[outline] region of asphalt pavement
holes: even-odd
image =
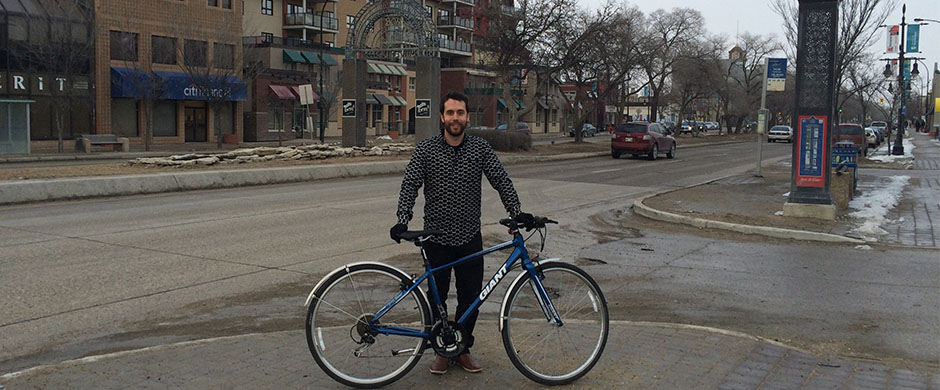
[[[609,343],[599,364],[585,377],[563,388],[577,389],[664,388],[748,389],[757,388],[883,388],[940,389],[940,368],[927,372],[916,372],[875,362],[820,356],[770,340],[725,330],[677,324],[613,321]],[[307,349],[302,329],[199,340],[92,356],[0,375],[0,389],[90,388],[344,388],[319,370]],[[66,197],[107,196],[146,192],[147,183],[175,183],[175,190],[258,184],[401,172],[404,162],[355,163],[333,168],[244,170],[209,173],[164,174],[93,179],[46,180],[32,188],[0,183],[0,204],[60,198],[48,196],[11,202],[13,194],[60,190]],[[903,192],[891,233],[881,244],[936,248],[940,229],[940,184],[937,180],[940,163],[940,144],[920,134],[912,138],[915,145],[913,171],[879,171],[880,176],[910,174],[923,179]],[[440,386],[473,389],[508,388],[542,388],[517,372],[507,359],[493,323],[481,323],[479,327],[486,336],[478,338],[475,354],[486,370],[480,374],[469,374],[456,367],[442,377],[428,373],[429,353],[411,373],[388,389]],[[737,223],[711,223],[710,228],[747,229],[749,234],[764,234],[791,239],[851,241],[857,237],[776,226],[749,224],[747,211],[743,209]],[[669,215],[670,221],[694,225],[700,223],[673,210],[656,210],[638,201],[634,209],[648,209],[649,214]],[[88,188],[120,188],[90,195],[83,193]],[[714,183],[731,191],[739,190],[731,184]],[[506,163],[534,161],[524,158]],[[551,158],[584,158],[580,155]],[[850,225],[850,219],[835,222]]]

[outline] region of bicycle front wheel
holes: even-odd
[[[547,320],[534,280],[527,274],[508,290],[502,314],[502,336],[504,347],[510,359],[517,369],[533,381],[547,385],[561,385],[570,383],[584,375],[596,364],[605,348],[609,325],[607,305],[604,296],[595,281],[581,269],[567,263],[547,263],[537,267],[538,274],[542,276],[541,283],[562,321],[562,326]]]
[[[318,288],[308,308],[305,330],[308,346],[316,362],[323,371],[337,381],[352,387],[365,388],[381,387],[399,379],[409,372],[418,362],[423,352],[425,340],[421,338],[381,334],[370,330],[367,324],[374,318],[373,314],[400,294],[403,287],[410,285],[410,278],[399,270],[386,265],[369,263],[352,265],[332,274]],[[376,326],[406,328],[429,332],[431,318],[426,299],[418,289],[414,289],[376,322]]]

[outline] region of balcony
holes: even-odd
[[[296,28],[300,27],[329,32],[336,33],[338,32],[338,19],[332,16],[325,14],[303,13],[285,14],[285,28]]]
[[[471,55],[471,47],[469,43],[465,42],[459,42],[455,41],[445,38],[441,37],[439,40],[440,49],[454,54]]]
[[[309,49],[317,51],[321,50],[335,54],[344,54],[343,49],[331,47],[329,45],[321,44],[317,42],[298,38],[286,38],[274,36],[246,36],[242,38],[243,40],[243,45],[247,47],[267,47],[286,48]]]
[[[467,5],[472,6],[474,6],[475,0],[441,0],[442,5],[443,4],[450,3],[455,3]]]
[[[472,31],[474,28],[474,22],[472,19],[458,16],[440,16],[438,19],[438,27],[445,28],[450,28],[454,27],[467,29]]]

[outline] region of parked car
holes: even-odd
[[[887,129],[887,122],[883,121],[872,121],[869,126],[870,127],[875,128],[879,128],[883,131]]]
[[[581,133],[582,131],[582,137],[586,137],[590,136],[591,137],[595,136],[597,132],[597,128],[593,125],[589,123],[585,123],[582,128]],[[575,131],[573,127],[569,129],[569,137],[575,137]]]
[[[865,133],[868,147],[872,148],[877,146],[880,142],[880,137],[879,139],[878,132],[873,128],[869,127],[865,129]]]
[[[516,131],[522,132],[528,135],[531,135],[531,130],[526,122],[517,122],[516,125]],[[495,130],[503,130],[503,131],[507,130],[507,124],[504,123],[497,126]]]
[[[832,142],[851,142],[853,146],[859,148],[860,156],[865,156],[867,153],[868,142],[867,142],[864,130],[860,124],[843,123],[838,125],[832,136]]]
[[[790,126],[778,125],[774,126],[769,130],[767,138],[767,142],[785,141],[789,143],[793,142],[793,130]]]
[[[663,126],[666,132],[666,134],[671,134],[675,133],[676,129],[676,123],[672,121],[664,121],[660,122]]]
[[[718,128],[718,124],[719,123],[715,122],[707,121],[709,122],[704,122],[705,124],[705,129],[706,131],[717,130]]]
[[[472,126],[467,128],[469,129],[467,130],[476,131],[482,131],[488,130],[492,129],[486,126]]]
[[[675,138],[664,134],[665,128],[661,123],[627,122],[616,127],[611,139],[611,156],[616,159],[625,154],[632,154],[635,158],[644,153],[651,160],[656,160],[660,153],[665,153],[668,159],[675,158],[677,146]]]

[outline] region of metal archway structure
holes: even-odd
[[[353,29],[349,31],[346,43],[346,58],[364,58],[386,60],[399,60],[404,56],[423,57],[437,57],[439,53],[439,43],[436,37],[436,27],[430,16],[421,4],[414,0],[382,0],[368,2],[355,16],[356,23]],[[375,25],[380,21],[384,21],[377,30]]]
[[[405,57],[415,58],[415,91],[410,93],[406,90],[401,93],[413,96],[416,105],[424,106],[423,115],[408,123],[415,128],[415,142],[439,133],[440,119],[435,115],[431,115],[431,108],[440,104],[440,52],[435,23],[421,3],[415,0],[371,0],[355,15],[355,25],[348,33],[343,64],[343,146],[365,146],[368,117],[366,98],[366,89],[371,87],[368,80],[367,60],[401,62]]]

